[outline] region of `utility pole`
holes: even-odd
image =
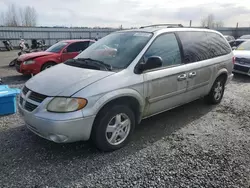
[[[192,20],[190,20],[189,28],[190,27],[192,27]]]
[[[238,27],[239,25],[237,21],[236,27],[235,38],[238,38]]]

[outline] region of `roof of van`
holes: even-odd
[[[122,30],[117,32],[121,32],[133,31],[138,32],[156,32],[162,30],[167,31],[165,32],[170,31],[207,31],[214,32],[212,31],[216,32],[214,30],[203,28],[198,28],[182,27],[169,27],[171,28],[165,27],[146,27],[144,28],[136,29],[126,30]]]

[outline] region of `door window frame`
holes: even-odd
[[[139,74],[142,74],[155,71],[161,70],[169,68],[181,66],[185,65],[184,60],[184,56],[183,47],[181,43],[180,39],[177,33],[175,32],[164,32],[166,33],[162,33],[155,37],[154,39],[148,47],[137,64],[136,64],[134,68],[134,73],[136,69],[136,68],[140,63],[144,61],[143,58],[144,60],[144,55],[146,54],[148,50],[152,45],[155,41],[157,39],[161,36],[163,35],[170,34],[174,34],[175,37],[179,48],[181,59],[181,64],[171,65],[167,66],[163,66],[158,68],[147,70],[146,70]]]

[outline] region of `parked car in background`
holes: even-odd
[[[224,35],[224,36],[232,48],[234,46],[235,42],[235,38],[232,36],[228,35]]]
[[[64,40],[66,41],[61,41],[55,44],[49,48],[45,51],[29,53],[19,56],[16,62],[16,70],[20,73],[24,74],[25,75],[36,74],[57,64],[73,58],[83,51],[96,41],[93,40]]]
[[[233,71],[237,73],[248,75],[250,76],[250,40],[242,43],[233,51],[235,59],[235,62]]]
[[[231,48],[223,35],[215,31],[207,29],[181,28],[174,28],[167,25],[163,27],[150,26],[139,29],[115,32],[99,40],[73,59],[45,71],[35,76],[25,83],[19,102],[20,112],[23,116],[27,126],[34,133],[49,140],[59,143],[64,143],[91,139],[99,149],[106,151],[116,150],[124,146],[129,140],[136,125],[143,119],[203,97],[211,104],[219,104],[224,94],[225,85],[232,79],[233,55]],[[106,49],[107,53],[103,53]]]
[[[237,47],[242,43],[246,41],[250,40],[250,35],[244,35],[239,38],[235,40],[234,46]]]

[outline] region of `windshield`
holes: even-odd
[[[121,32],[113,33],[103,38],[92,45],[76,57],[75,59],[81,58],[82,59],[86,59],[86,58],[99,61],[111,66],[112,67],[116,69],[122,69],[127,67],[141,51],[153,35],[152,33],[144,32],[135,32],[132,31],[128,32]]]
[[[46,50],[48,52],[58,53],[69,43],[65,42],[60,42],[58,43],[57,43],[51,46],[51,47]]]
[[[250,41],[246,41],[248,42],[244,42],[238,46],[236,50],[249,50],[250,52]]]
[[[239,38],[241,39],[250,39],[250,35],[244,35]]]

